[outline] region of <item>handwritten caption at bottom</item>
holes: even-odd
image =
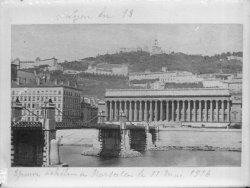
[[[122,170],[114,169],[106,170],[96,168],[87,170],[83,168],[82,169],[58,168],[48,168],[50,169],[40,170],[37,171],[33,170],[29,171],[28,169],[22,170],[24,169],[15,169],[13,176],[15,181],[25,178],[33,178],[37,179],[39,178],[54,177],[71,178],[69,177],[90,178],[159,178],[163,177],[176,178],[207,178],[211,176],[211,172],[210,169],[198,169],[185,170],[185,172],[181,170],[171,170],[167,169],[161,170],[150,169],[144,168],[146,169],[132,170]]]

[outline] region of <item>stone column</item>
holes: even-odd
[[[213,122],[213,101],[211,99],[210,104],[210,121]]]
[[[220,101],[216,100],[216,118],[215,118],[218,123],[219,120],[219,107],[218,102]]]
[[[158,101],[156,99],[155,103],[155,107],[154,114],[155,114],[154,121],[157,121],[158,119]]]
[[[142,121],[142,101],[139,101],[139,121]]]
[[[227,122],[230,122],[230,101],[228,99],[227,104]]]
[[[163,121],[163,101],[161,99],[160,104],[160,121]]]
[[[186,111],[185,106],[186,108],[185,101],[184,99],[182,102],[182,112],[183,112],[181,117],[183,122],[184,120],[185,122],[186,115]]]
[[[118,120],[117,117],[117,101],[114,101],[114,106],[115,104],[114,109],[114,120],[117,121]]]
[[[202,101],[200,99],[199,104],[199,121],[202,121]]]
[[[191,118],[189,117],[193,117],[191,115],[191,102],[192,101],[188,100],[188,110],[187,117],[188,115],[187,120],[187,121],[191,121]]]
[[[126,118],[128,118],[127,107],[127,101],[124,101],[124,111]]]
[[[134,121],[137,121],[137,101],[135,101],[134,110]]]
[[[132,101],[129,101],[129,121],[132,121]]]
[[[119,101],[119,120],[122,112],[122,101]]]
[[[112,121],[113,120],[113,116],[112,113],[113,115],[112,103],[114,102],[110,101],[110,107],[109,105],[110,109],[110,116],[109,120]]]
[[[150,123],[153,119],[152,118],[153,113],[152,110],[152,101],[150,101],[150,107],[149,112],[150,116],[149,119]]]
[[[147,101],[145,101],[144,110],[144,121],[146,121],[147,123],[148,119],[148,112]]]
[[[175,117],[174,108],[174,100],[172,100],[172,114],[171,118],[173,122],[175,119],[174,115]]]
[[[106,101],[105,105],[106,103],[105,108],[105,114],[106,118],[105,116],[105,121],[108,121],[109,117],[109,111],[108,113],[109,109],[108,104],[111,104],[107,102],[109,101]]]
[[[224,116],[225,112],[223,111],[225,111],[224,100],[222,100],[222,121],[223,123],[225,119]]]
[[[42,106],[43,112],[44,115],[45,113],[44,119],[40,121],[44,122],[43,123],[42,128],[43,126],[45,139],[45,144],[46,160],[44,165],[47,166],[51,165],[51,160],[50,156],[51,150],[51,146],[50,144],[51,140],[56,138],[56,130],[55,113],[55,104],[54,104],[50,102],[48,104],[43,107]],[[53,156],[52,157],[53,159]]]
[[[180,119],[180,109],[179,105],[180,101],[178,99],[177,104],[177,111],[176,109],[177,113],[177,119],[176,117],[177,120],[175,121],[179,121]]]
[[[207,105],[207,100],[203,101],[205,102],[205,117],[204,121],[207,122],[207,110],[208,112]]]
[[[198,121],[197,120],[197,112],[196,105],[196,101],[194,99],[193,103],[194,101],[193,105],[194,103],[194,122]]]
[[[169,121],[169,101],[166,101],[166,121]]]

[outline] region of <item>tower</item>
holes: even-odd
[[[152,48],[151,55],[162,54],[163,53],[161,47],[159,47],[158,40],[156,37],[153,42]]]

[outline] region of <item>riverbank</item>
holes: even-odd
[[[241,152],[241,148],[222,147],[221,149],[221,147],[205,146],[184,146],[186,147],[180,146],[161,146],[159,147],[155,146],[157,147],[152,147],[147,150],[154,151],[161,151],[176,150],[180,150],[197,151],[228,151],[237,152]]]

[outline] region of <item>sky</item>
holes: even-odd
[[[190,54],[212,55],[227,52],[242,51],[243,45],[243,26],[239,24],[63,24],[51,25],[12,25],[11,32],[11,56],[12,60],[18,58],[23,61],[31,61],[38,57],[45,59],[54,57],[61,61],[68,60],[66,61],[78,60],[87,57],[94,57],[98,54],[102,54],[119,52],[119,49],[123,47],[128,48],[144,47],[147,46],[150,50],[155,38],[157,38],[160,46],[166,53],[173,52],[180,52]]]

